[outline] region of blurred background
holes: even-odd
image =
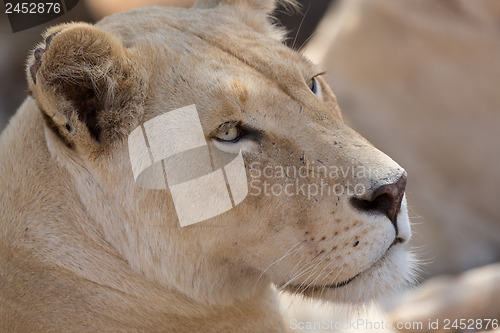
[[[420,261],[421,271],[418,287],[403,296],[401,304],[384,312],[368,310],[368,314],[357,315],[408,322],[424,322],[423,328],[407,328],[408,332],[432,331],[427,324],[429,319],[500,319],[500,176],[500,0],[300,0],[301,11],[291,12],[281,7],[275,13],[278,22],[286,26],[289,32],[286,43],[319,64],[338,99],[346,121],[376,146],[389,155],[407,170],[409,177],[407,192],[414,234],[411,242]],[[107,15],[145,5],[192,6],[192,0],[81,0],[74,9],[49,23],[12,34],[6,14],[1,15],[0,26],[0,131],[7,123],[9,118],[26,97],[25,60],[29,51],[41,40],[40,35],[48,26],[65,21],[81,21],[94,22]],[[293,298],[283,294],[284,312],[301,320],[341,319],[353,315],[331,305],[318,305],[298,300],[287,306]],[[475,326],[467,329],[452,329],[446,331],[474,332],[485,330]]]

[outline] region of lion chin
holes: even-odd
[[[391,248],[378,260],[367,269],[346,280],[330,284],[318,285],[307,283],[296,285],[278,286],[278,289],[294,294],[299,294],[306,297],[323,301],[332,301],[343,304],[347,304],[351,306],[362,305],[372,302],[376,303],[384,308],[391,306],[400,293],[415,284],[415,273],[412,264],[412,255],[401,249],[395,248]]]

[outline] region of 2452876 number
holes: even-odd
[[[16,13],[19,14],[36,14],[53,13],[57,14],[61,12],[61,3],[52,3],[48,2],[46,3],[16,3],[18,4],[6,3],[5,6],[5,13],[8,14]]]
[[[448,319],[444,319],[444,325],[443,330],[479,330],[483,329],[485,330],[494,329],[498,329],[499,325],[498,319],[458,319],[452,320]]]

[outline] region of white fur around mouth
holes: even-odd
[[[286,287],[297,291],[300,289],[306,291],[304,290],[312,291],[320,289],[335,289],[343,287],[347,285],[361,275],[369,271],[379,264],[385,260],[391,248],[399,242],[396,238],[387,249],[380,257],[380,258],[373,262],[369,267],[350,278],[341,282],[320,286],[307,286],[305,287],[290,285]]]

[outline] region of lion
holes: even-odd
[[[279,309],[276,290],[282,290],[325,301],[354,304],[387,299],[412,283],[412,259],[406,247],[411,235],[405,195],[406,171],[344,123],[335,97],[314,64],[282,43],[283,33],[268,20],[276,2],[269,0],[199,0],[191,9],[157,7],[138,9],[105,18],[96,24],[70,23],[51,27],[26,63],[29,94],[0,137],[0,231],[0,328],[6,332],[58,331],[149,332],[281,332],[288,331]],[[286,194],[254,192],[255,181],[243,201],[225,212],[193,225],[180,226],[171,191],[146,189],[135,184],[128,142],[132,132],[151,120],[190,105],[196,106],[204,138],[213,152],[241,153],[247,178],[268,182],[272,191],[300,181],[300,188],[317,189]],[[291,173],[294,169],[307,170],[307,178]],[[199,167],[194,163],[183,166],[188,172]],[[158,144],[152,136],[147,149]]]

